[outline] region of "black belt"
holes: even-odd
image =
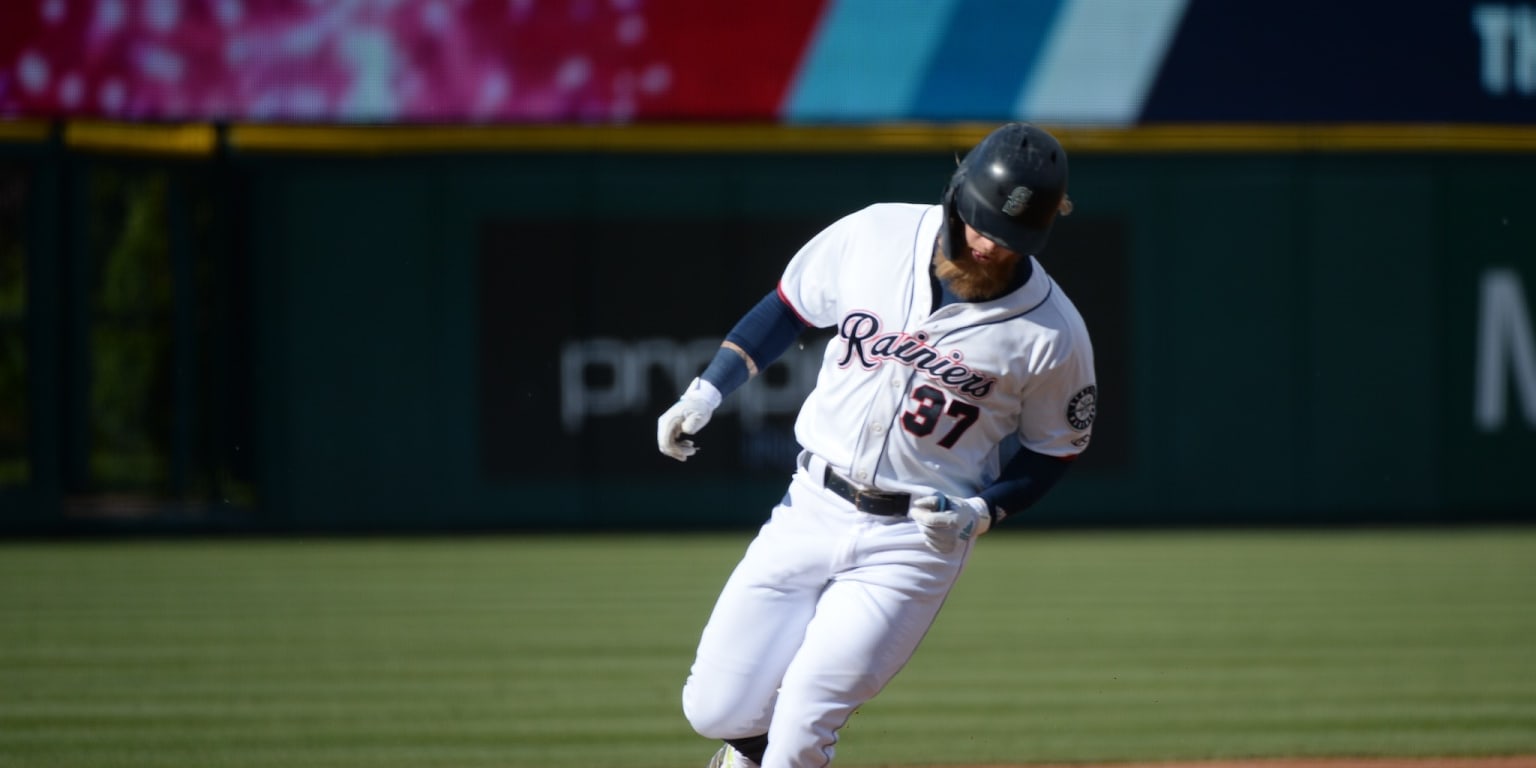
[[[852,504],[857,511],[880,516],[906,516],[910,507],[910,495],[906,493],[859,489],[852,482],[840,476],[829,465],[824,472],[823,483],[825,488]]]

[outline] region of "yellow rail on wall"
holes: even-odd
[[[390,152],[517,151],[692,152],[753,152],[757,153],[930,151],[954,146],[968,148],[991,128],[969,124],[940,125],[800,126],[772,124],[641,124],[627,125],[428,126],[312,126],[235,125],[230,128],[230,147],[242,151]]]
[[[1172,124],[1139,126],[1128,130],[1066,127],[1055,133],[1066,147],[1080,151],[1123,152],[1401,152],[1436,151],[1463,152],[1536,152],[1536,129],[1531,126],[1459,124]]]
[[[213,125],[202,123],[151,123],[85,122],[71,121],[64,125],[64,143],[73,149],[198,156],[211,155],[218,146],[216,129]]]
[[[41,142],[47,140],[51,128],[50,124],[40,121],[0,121],[0,141],[11,142]]]
[[[302,151],[356,153],[487,151],[746,152],[925,152],[969,149],[995,126],[994,122],[947,124],[887,124],[864,126],[729,125],[535,126],[468,127],[384,126],[379,127],[238,125],[230,127],[229,146],[238,151],[269,152]],[[1363,124],[1324,125],[1196,124],[1113,128],[1046,125],[1070,151],[1114,153],[1183,152],[1428,151],[1479,152],[1536,152],[1536,127],[1484,125],[1385,125]]]
[[[77,150],[192,156],[210,155],[222,147],[238,153],[381,154],[492,152],[840,153],[941,152],[966,150],[993,128],[995,123],[897,123],[868,125],[697,124],[573,125],[336,125],[236,123],[224,126],[207,123],[136,123],[69,121],[62,124],[63,144]],[[1045,124],[1069,150],[1082,153],[1128,153],[1483,152],[1536,153],[1536,126],[1477,124],[1160,124],[1121,128]],[[49,140],[53,125],[45,121],[0,121],[0,142],[41,142]]]

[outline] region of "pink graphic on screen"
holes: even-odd
[[[235,120],[285,122],[620,122],[673,119],[774,119],[825,0],[776,0],[770,3],[705,0],[6,0],[0,14],[0,117],[85,117],[133,120]]]

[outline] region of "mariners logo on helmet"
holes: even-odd
[[[1072,397],[1068,405],[1066,416],[1068,421],[1074,429],[1085,430],[1092,426],[1096,415],[1096,385],[1089,385]]]
[[[1022,186],[1017,186],[1009,194],[1001,209],[1004,214],[1010,217],[1018,216],[1025,208],[1033,193],[1029,188]]]

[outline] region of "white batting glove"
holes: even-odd
[[[942,554],[953,552],[959,542],[971,540],[982,535],[990,529],[991,519],[987,502],[979,497],[959,498],[938,494],[915,499],[909,512],[909,517],[918,523],[930,548]]]
[[[698,450],[692,440],[682,438],[683,434],[693,435],[703,429],[722,400],[722,395],[714,385],[696,377],[678,401],[658,418],[657,440],[660,453],[683,462]]]

